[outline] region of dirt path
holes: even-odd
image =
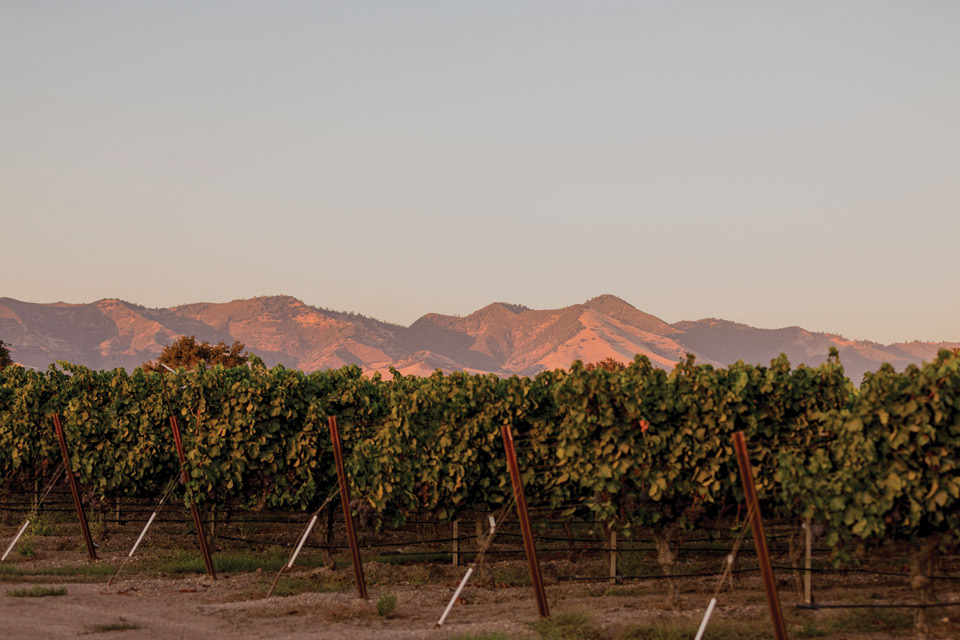
[[[377,640],[423,638],[441,640],[475,637],[530,639],[543,637],[532,626],[537,621],[536,608],[528,586],[492,589],[468,588],[442,631],[431,628],[453,590],[446,585],[392,586],[371,589],[371,601],[359,601],[353,593],[303,593],[293,596],[264,599],[252,591],[262,576],[238,574],[213,582],[201,576],[154,579],[133,578],[107,589],[102,583],[46,583],[41,586],[66,586],[67,595],[38,598],[0,597],[0,636],[25,639],[93,637],[166,639],[177,638],[290,638]],[[663,595],[626,587],[552,585],[549,594],[555,617],[573,613],[590,622],[600,635],[582,637],[615,638],[637,625],[673,624],[686,628],[697,623],[702,612],[699,593],[686,595],[687,612],[666,611]],[[760,634],[769,623],[763,595],[752,590],[724,598],[716,621],[748,621]],[[376,610],[375,600],[383,591],[398,595],[396,614],[389,618],[381,617]],[[825,638],[892,638],[888,633],[839,632],[820,635]],[[4,590],[35,587],[37,582],[5,582]],[[944,627],[944,637],[952,637],[948,628],[960,632],[956,624]],[[795,600],[788,593],[783,602],[788,609]],[[809,614],[805,619],[823,619],[828,614]],[[793,628],[802,620],[791,613]]]
[[[431,629],[451,592],[446,587],[426,586],[390,590],[398,595],[396,615],[386,619],[377,614],[375,601],[363,602],[350,593],[306,593],[282,598],[246,599],[249,580],[219,580],[216,584],[196,577],[176,580],[135,580],[107,589],[102,584],[50,583],[42,586],[66,586],[67,595],[38,598],[6,597],[0,599],[0,617],[3,637],[31,639],[76,637],[80,635],[107,635],[111,638],[352,638],[378,640],[389,638],[450,638],[472,633],[500,632],[511,638],[536,637],[528,624],[537,621],[533,600],[512,589],[493,599],[479,597],[481,590],[468,590],[466,596],[479,600],[477,604],[458,606],[443,630]],[[34,583],[5,582],[5,590],[36,587]],[[109,627],[133,626],[125,631]]]

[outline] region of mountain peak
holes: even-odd
[[[503,302],[494,302],[470,314],[467,318],[484,318],[516,315],[530,309],[522,305]]]
[[[618,297],[611,294],[605,294],[586,301],[582,306],[583,308],[593,310],[646,331],[660,335],[668,335],[678,332],[672,326],[657,317],[642,311]]]
[[[613,305],[626,306],[631,308],[635,308],[624,300],[612,294],[604,294],[587,300],[584,304],[589,307],[594,308],[601,306]]]
[[[299,299],[292,296],[280,294],[274,295],[258,296],[251,299],[262,303],[281,304],[285,304],[296,307],[308,306]],[[243,301],[242,299],[237,301]]]

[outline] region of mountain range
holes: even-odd
[[[357,364],[370,373],[395,367],[405,374],[428,375],[437,369],[524,375],[568,366],[577,358],[589,363],[609,357],[626,362],[643,353],[659,366],[670,368],[689,352],[701,362],[722,366],[741,360],[762,365],[784,352],[793,364],[817,365],[826,360],[830,347],[838,348],[847,374],[856,381],[886,361],[899,368],[933,358],[940,348],[960,348],[960,342],[914,342],[885,345],[792,327],[767,330],[716,318],[670,324],[609,294],[559,309],[537,310],[514,304],[493,303],[464,317],[429,313],[407,327],[355,314],[310,306],[290,296],[259,297],[223,303],[197,303],[156,310],[113,298],[86,304],[38,304],[0,297],[0,338],[9,345],[14,361],[40,369],[59,359],[97,369],[132,368],[157,357],[163,347],[185,334],[213,342],[239,340],[271,366],[278,363],[307,371]]]

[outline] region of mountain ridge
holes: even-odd
[[[536,310],[517,303],[495,302],[464,316],[427,313],[407,327],[358,314],[315,307],[288,295],[259,296],[222,303],[194,302],[166,308],[151,308],[111,297],[88,303],[33,303],[0,297],[0,338],[11,345],[11,355],[17,362],[40,369],[60,359],[95,368],[135,367],[156,357],[164,346],[183,334],[214,342],[239,340],[270,365],[278,364],[310,371],[356,364],[369,373],[395,368],[406,374],[427,375],[436,369],[529,376],[543,370],[569,366],[574,360],[597,361],[609,357],[625,362],[642,353],[657,366],[669,368],[690,352],[701,362],[721,367],[740,360],[761,365],[785,352],[792,363],[814,366],[824,361],[831,347],[837,348],[849,376],[857,380],[886,361],[899,368],[933,358],[939,348],[960,348],[960,342],[904,342],[887,345],[864,340],[852,340],[838,334],[808,331],[799,326],[765,329],[717,318],[669,323],[637,308],[617,296],[606,294],[559,309]]]

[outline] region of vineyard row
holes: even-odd
[[[372,523],[397,524],[415,513],[451,520],[466,509],[495,509],[507,500],[510,490],[499,426],[512,425],[526,493],[531,503],[605,522],[627,534],[648,527],[665,537],[736,513],[743,498],[730,436],[737,431],[746,432],[763,512],[772,517],[809,517],[825,526],[826,542],[842,552],[862,543],[918,539],[942,545],[955,542],[960,518],[960,355],[943,350],[934,361],[898,373],[888,366],[866,377],[859,390],[849,382],[835,354],[822,366],[792,368],[784,356],[763,367],[739,363],[722,369],[698,364],[691,357],[666,372],[640,356],[623,371],[588,370],[580,364],[528,378],[463,374],[366,378],[357,366],[308,374],[282,367],[212,367],[164,374],[134,370],[95,371],[68,363],[41,373],[11,366],[0,372],[0,474],[9,482],[46,478],[61,460],[50,416],[61,415],[74,473],[90,498],[104,500],[127,496],[159,496],[179,467],[168,422],[176,414],[182,429],[189,479],[182,491],[185,501],[201,504],[241,503],[250,508],[314,509],[337,489],[327,417],[338,416],[355,511]]]

